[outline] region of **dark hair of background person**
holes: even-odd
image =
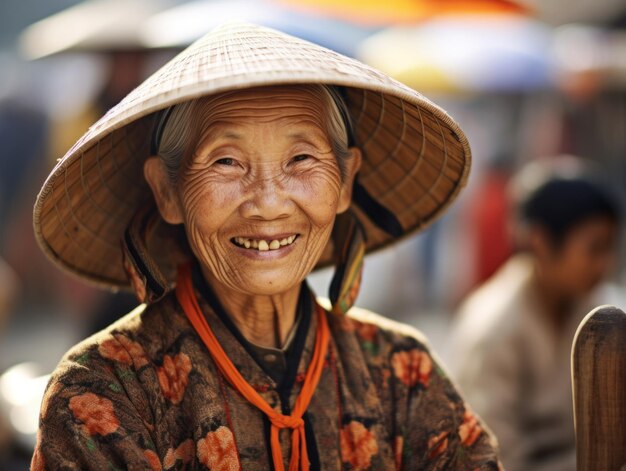
[[[537,225],[545,230],[555,248],[559,248],[563,243],[571,231],[582,223],[596,217],[606,217],[618,224],[620,217],[620,209],[616,199],[605,189],[597,183],[578,178],[572,179],[557,179],[549,181],[539,187],[533,192],[521,203],[520,215],[525,224]]]

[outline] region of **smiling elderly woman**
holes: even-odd
[[[144,305],[70,351],[53,374],[42,404],[38,441],[32,469],[171,469],[252,470],[419,469],[498,470],[495,442],[436,363],[418,332],[370,313],[350,309],[358,292],[363,256],[427,225],[455,198],[466,179],[471,155],[464,134],[446,113],[415,92],[364,65],[327,50],[268,29],[247,25],[233,25],[211,32],[147,80],[89,130],[58,164],[42,188],[35,209],[35,226],[39,242],[47,254],[64,269],[108,288],[132,286]],[[304,280],[312,270],[335,264],[328,309],[321,307]]]

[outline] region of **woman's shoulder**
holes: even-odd
[[[60,424],[70,409],[81,401],[102,403],[113,409],[128,407],[123,404],[132,404],[139,410],[149,413],[148,398],[161,397],[159,393],[159,373],[163,368],[164,359],[180,338],[185,336],[188,326],[176,315],[177,304],[169,297],[150,305],[141,305],[103,330],[78,343],[65,354],[50,377],[41,407],[48,410],[47,403],[60,413],[50,414],[49,423]]]
[[[348,313],[349,321],[358,326],[369,327],[379,331],[391,342],[416,342],[426,347],[428,343],[427,337],[419,330],[414,327],[407,324],[396,321],[382,315],[366,309],[357,307],[353,307]]]
[[[341,332],[347,332],[356,336],[360,343],[367,343],[376,344],[378,351],[382,348],[390,350],[400,350],[412,348],[418,348],[424,350],[429,350],[430,348],[427,338],[421,331],[409,325],[396,321],[374,312],[363,308],[356,307],[352,307],[349,311],[346,316],[334,320],[335,329]]]
[[[182,380],[180,373],[189,374],[189,358],[182,354],[167,361],[170,348],[178,348],[172,341],[186,335],[183,322],[177,319],[176,304],[167,298],[148,306],[142,305],[103,330],[82,341],[67,352],[51,376],[42,401],[40,416],[39,442],[33,463],[33,469],[43,469],[43,459],[47,462],[46,469],[112,469],[111,464],[123,456],[129,459],[133,469],[148,469],[147,464],[154,455],[153,432],[160,426],[155,414],[163,412],[166,399],[173,397],[171,391],[179,393],[185,389],[178,386],[187,380],[187,375]],[[188,361],[181,365],[181,359]]]
[[[439,366],[440,362],[437,357],[432,351],[426,336],[414,327],[392,320],[381,315],[365,309],[353,307],[346,315],[340,318],[334,317],[331,322],[337,349],[341,358],[349,362],[357,364],[362,361],[370,371],[377,371],[381,368],[403,370],[406,365],[427,371],[436,370],[444,374]]]
[[[104,329],[79,342],[69,350],[62,358],[53,374],[54,377],[68,381],[87,375],[115,375],[119,370],[118,366],[129,367],[134,370],[138,370],[144,366],[160,352],[168,350],[168,345],[174,343],[186,326],[177,316],[177,307],[169,296],[151,305],[142,304]]]
[[[497,469],[496,442],[494,438],[465,402],[431,348],[424,334],[413,327],[364,309],[352,308],[346,316],[332,320],[337,349],[347,377],[369,377],[385,416],[393,417],[397,424],[402,424],[396,438],[397,450],[397,459],[404,463],[407,469],[422,469],[427,466],[450,469]],[[403,443],[411,443],[412,447],[405,447]]]

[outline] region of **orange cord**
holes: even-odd
[[[270,441],[273,462],[275,471],[284,471],[284,468],[279,438],[279,429],[292,428],[291,440],[292,444],[291,459],[289,465],[289,471],[298,471],[298,462],[302,471],[309,471],[309,466],[303,416],[315,391],[322,372],[330,335],[325,312],[321,307],[317,306],[318,322],[314,352],[305,376],[301,391],[295,402],[291,415],[284,415],[277,412],[264,400],[242,376],[228,357],[209,326],[200,308],[194,292],[191,276],[191,270],[189,264],[179,267],[176,296],[186,315],[203,341],[220,371],[234,388],[247,400],[267,415],[271,423]]]

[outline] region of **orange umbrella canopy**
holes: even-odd
[[[529,8],[511,0],[372,0],[277,0],[281,2],[287,4],[291,7],[312,10],[324,14],[341,17],[349,20],[370,25],[381,25],[413,23],[430,17],[444,14],[475,13],[483,14],[488,13],[511,13],[530,14]]]

